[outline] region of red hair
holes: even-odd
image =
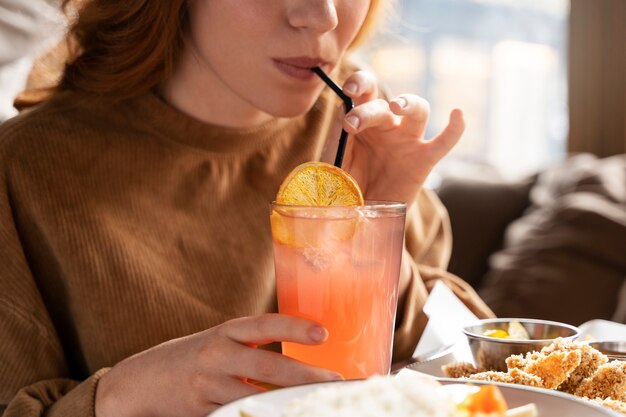
[[[186,0],[171,0],[154,2],[150,0],[93,0],[81,2],[78,12],[78,17],[71,29],[70,34],[72,45],[69,59],[58,87],[60,90],[70,89],[93,94],[110,96],[121,99],[133,96],[149,90],[169,77],[182,50],[187,14]],[[66,9],[70,0],[65,0]]]

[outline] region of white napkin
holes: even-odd
[[[429,319],[422,336],[414,352],[413,357],[425,357],[453,345],[460,343],[465,343],[465,337],[462,332],[463,327],[477,320],[477,318],[456,296],[443,282],[437,281],[425,303],[423,310]]]
[[[579,326],[580,334],[579,340],[586,341],[586,340],[605,341],[626,341],[626,325],[608,320],[595,319],[584,323]]]

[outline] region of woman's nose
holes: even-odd
[[[289,3],[291,4],[288,10],[288,17],[289,23],[292,27],[300,29],[308,29],[322,33],[331,31],[337,26],[338,22],[337,12],[334,0],[295,0]]]

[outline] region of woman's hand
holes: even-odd
[[[410,94],[403,94],[388,101],[378,98],[377,82],[373,74],[365,71],[358,71],[350,76],[344,84],[344,92],[354,100],[355,108],[343,118],[343,127],[351,136],[348,141],[343,168],[353,175],[361,187],[367,199],[403,201],[409,203],[414,200],[434,165],[458,142],[464,130],[464,122],[461,111],[456,109],[451,113],[449,123],[442,132],[430,140],[423,138],[429,114],[429,103],[418,96]],[[327,155],[325,159],[334,159],[334,155]],[[328,152],[337,150],[334,145]]]
[[[304,364],[274,352],[256,349],[256,346],[278,341],[289,341],[312,345],[321,343],[326,340],[328,333],[324,328],[308,320],[277,314],[266,315],[236,319],[202,332],[167,342],[128,358],[115,366],[99,380],[96,396],[96,417],[153,416],[205,416],[220,405],[247,395],[258,393],[263,389],[246,382],[247,378],[280,386],[284,386],[341,379],[340,374]]]

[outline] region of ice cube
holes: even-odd
[[[325,248],[319,247],[308,246],[303,249],[303,255],[307,264],[314,270],[319,271],[326,269],[331,263],[333,258],[333,253]]]

